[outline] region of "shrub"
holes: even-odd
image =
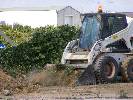
[[[9,72],[14,75],[17,73],[26,73],[30,71],[35,69],[42,68],[45,64],[49,63],[53,63],[56,64],[60,63],[60,58],[61,60],[62,53],[65,47],[68,42],[75,38],[76,34],[79,33],[79,29],[73,26],[63,25],[65,26],[56,26],[58,27],[50,26],[42,27],[34,29],[32,36],[28,35],[27,34],[29,33],[30,35],[32,31],[30,30],[28,30],[24,32],[29,32],[22,34],[20,34],[21,38],[21,40],[18,36],[16,40],[20,40],[18,42],[18,46],[15,48],[8,48],[4,50],[1,50],[0,55],[0,59],[2,67]],[[17,28],[19,27],[13,29],[11,28],[13,31],[16,30],[20,29],[21,31],[23,33],[22,30],[23,29],[22,26],[18,26],[21,28]],[[28,36],[29,36],[26,41],[25,38],[22,38],[24,36]],[[15,35],[20,33],[20,31],[15,31],[17,32]],[[25,34],[27,35],[23,35]]]
[[[14,26],[8,25],[0,25],[0,30],[5,34],[12,40],[13,40],[14,44],[17,45],[18,45],[25,42],[25,41],[29,41],[31,39],[32,33],[34,29],[33,29],[29,26],[24,26],[17,24],[12,25]],[[6,46],[11,47],[11,44],[10,44],[6,41],[5,40],[1,35],[0,37],[0,41],[6,45]]]

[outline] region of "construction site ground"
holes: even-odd
[[[26,75],[20,77],[14,78],[12,77],[2,70],[0,70],[0,100],[56,100],[60,99],[65,100],[74,100],[72,99],[81,100],[87,99],[94,100],[102,100],[107,99],[111,100],[114,99],[124,99],[124,100],[128,99],[133,100],[133,83],[120,83],[106,84],[92,85],[82,86],[78,86],[74,85],[75,80],[76,78],[77,72],[68,76],[64,76],[64,72],[62,71],[54,73],[48,72],[44,70],[42,71],[37,72],[33,72],[25,76]]]

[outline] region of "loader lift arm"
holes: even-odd
[[[105,40],[100,40],[95,43],[91,50],[89,54],[91,56],[88,56],[88,60],[89,64],[92,64],[94,60],[98,55],[100,52],[112,52],[111,49],[107,48],[108,45],[115,42],[121,40],[122,38],[125,42],[127,47],[131,52],[133,50],[132,43],[131,44],[131,39],[133,36],[133,22],[132,22],[128,25],[129,26],[124,29],[104,39]]]

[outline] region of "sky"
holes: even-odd
[[[13,25],[11,24],[17,23],[23,25],[27,25],[33,27],[33,28],[42,26],[51,25],[55,25],[56,27],[57,23],[57,15],[55,10],[50,10],[52,11],[10,11],[0,12],[0,21],[4,21],[8,24]]]

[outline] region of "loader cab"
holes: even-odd
[[[84,18],[82,22],[82,25],[80,35],[79,47],[83,49],[91,49],[94,44],[96,41],[101,39],[103,40],[107,37],[127,27],[127,23],[126,16],[124,14],[110,13],[91,13],[87,14],[81,15],[85,17]]]

